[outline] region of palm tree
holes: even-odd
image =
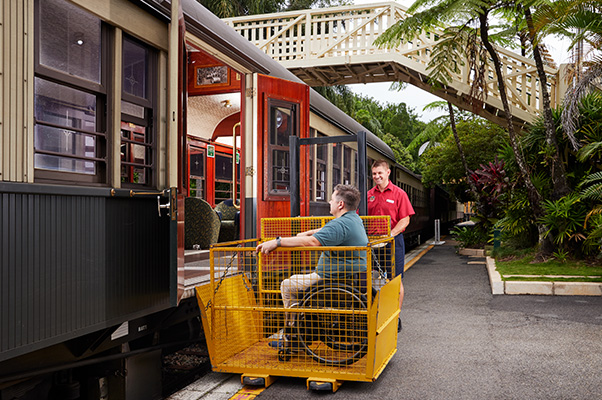
[[[495,32],[491,33],[489,23],[490,15],[505,5],[491,0],[477,1],[456,0],[444,1],[418,0],[407,10],[414,15],[399,22],[387,30],[375,43],[378,45],[392,48],[404,40],[413,40],[420,32],[446,26],[439,40],[432,50],[432,60],[429,66],[434,84],[443,84],[450,81],[452,73],[459,73],[458,64],[463,64],[463,59],[467,59],[471,70],[475,72],[471,93],[474,103],[478,106],[486,94],[486,70],[485,66],[490,58],[494,68],[507,125],[511,146],[534,212],[537,217],[542,216],[541,195],[533,184],[524,158],[520,150],[514,123],[506,92],[506,86],[503,78],[502,65],[493,43],[501,38]]]
[[[588,93],[596,88],[600,89],[600,81],[602,77],[602,57],[600,53],[602,49],[602,0],[558,0],[549,4],[542,6],[534,16],[535,28],[547,33],[560,35],[571,39],[570,49],[582,49],[584,42],[590,47],[585,55],[580,51],[576,52],[577,57],[574,61],[572,87],[566,94],[564,100],[564,109],[562,115],[563,130],[570,140],[576,151],[580,146],[574,135],[577,128],[579,115],[579,105],[582,98]]]
[[[451,129],[460,157],[464,170],[466,180],[470,188],[474,198],[478,199],[478,192],[475,184],[471,177],[471,172],[467,162],[466,157],[456,126],[456,112],[450,102],[442,101],[438,101],[427,104],[423,109],[447,109],[449,115],[445,116],[441,116],[430,122],[438,127],[437,123],[449,117],[449,123],[445,124],[435,131],[431,131],[425,130],[425,135],[416,138],[409,147],[409,149],[419,146],[428,140],[431,144],[443,140],[443,133],[447,131],[448,126]]]
[[[556,200],[569,193],[570,189],[566,177],[566,172],[563,164],[561,160],[558,144],[556,138],[556,129],[552,113],[547,83],[547,75],[544,69],[544,64],[541,53],[541,47],[537,33],[533,21],[530,0],[524,4],[518,3],[518,8],[523,11],[527,28],[527,35],[531,44],[533,53],[533,57],[535,61],[539,79],[543,105],[543,115],[546,138],[546,143],[550,151],[547,153],[550,160],[550,170],[553,186],[552,199]],[[539,2],[539,0],[534,1]]]
[[[456,127],[454,111],[451,103],[447,102],[450,120],[450,124],[451,128],[462,162],[465,172],[467,181],[472,192],[475,198],[478,199],[478,191],[476,187],[475,183],[471,177],[471,173],[467,163],[465,154],[457,131]]]

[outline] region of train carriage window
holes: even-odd
[[[309,201],[316,201],[315,184],[314,175],[315,177],[315,145],[310,145],[309,148]],[[310,128],[310,137],[315,137],[316,133],[315,128]]]
[[[121,122],[121,178],[122,182],[126,182],[140,184],[148,184],[150,176],[147,172],[146,161],[151,157],[152,153],[148,142],[147,127],[128,122]]]
[[[34,164],[36,180],[65,181],[76,181],[92,183],[105,183],[107,163],[106,112],[107,92],[102,78],[106,64],[102,59],[106,51],[105,28],[100,19],[67,2],[56,0],[36,2],[35,14],[36,22],[34,59],[35,63],[34,96]]]
[[[63,182],[83,182],[93,184],[110,184],[107,172],[109,160],[121,159],[122,185],[153,185],[155,158],[155,135],[154,131],[157,51],[123,34],[122,93],[115,93],[109,90],[111,80],[120,77],[112,77],[110,65],[115,36],[111,34],[113,28],[92,14],[65,0],[35,1],[34,98],[34,164],[36,181]],[[107,105],[114,100],[121,101],[122,115],[111,115]],[[120,142],[121,155],[111,153],[108,144],[112,140]],[[121,129],[117,131],[108,130],[113,124],[108,118],[121,119]]]
[[[153,184],[153,168],[155,155],[153,122],[154,114],[154,103],[153,88],[156,58],[153,50],[124,34],[122,50],[122,74],[121,157],[121,182],[126,186],[131,184],[149,186]]]
[[[332,165],[333,171],[332,185],[333,189],[337,185],[341,183],[342,179],[341,173],[342,169],[342,145],[340,144],[334,143],[332,148],[333,160],[333,167]]]
[[[353,160],[352,155],[355,151],[349,147],[344,145],[343,148],[344,149],[343,154],[343,184],[356,184],[352,179],[353,175],[351,170],[352,160]]]
[[[367,159],[366,172],[367,180],[367,184],[368,188],[372,188],[374,186],[374,182],[372,176],[372,164],[373,164],[375,160],[369,157]],[[356,159],[357,161],[357,156]],[[356,166],[357,168],[357,163]]]
[[[189,152],[190,156],[190,160],[189,164],[190,170],[190,196],[205,199],[206,194],[205,183],[206,160],[205,155],[205,149],[193,146],[190,146]]]
[[[267,149],[268,159],[268,195],[289,195],[290,175],[289,144],[289,136],[298,136],[298,104],[269,99],[269,136]]]
[[[225,200],[233,198],[232,193],[233,188],[232,179],[233,179],[232,172],[232,154],[216,153],[215,158],[215,200],[214,202],[216,205]],[[239,164],[237,164],[237,186],[236,188],[237,192],[237,198],[240,198],[240,186],[238,182],[240,182],[240,173]]]
[[[326,189],[327,185],[327,176],[328,154],[328,145],[316,145],[316,177],[315,181],[316,187],[316,201],[327,201],[327,193]],[[325,135],[318,133],[318,136],[325,136]]]
[[[96,83],[101,85],[101,22],[98,18],[75,6],[68,4],[63,0],[47,0],[39,2],[39,31],[38,56],[39,65],[76,77]]]

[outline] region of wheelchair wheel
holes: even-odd
[[[314,288],[306,295],[299,306],[313,309],[317,312],[308,312],[300,314],[297,326],[297,331],[300,341],[307,353],[318,362],[334,366],[352,364],[364,356],[367,351],[367,302],[364,296],[348,285],[333,285]],[[359,313],[360,309],[365,313]]]

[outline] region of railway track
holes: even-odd
[[[184,388],[211,371],[211,365],[207,348],[203,337],[199,342],[179,349],[167,349],[162,358],[162,396],[166,398]]]

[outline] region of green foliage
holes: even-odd
[[[576,136],[580,141],[583,146],[578,152],[577,157],[580,162],[586,162],[593,166],[598,166],[602,160],[602,93],[597,92],[593,92],[582,99],[579,105],[579,124]]]
[[[483,248],[486,243],[488,242],[489,238],[488,232],[482,228],[479,224],[472,226],[464,226],[456,227],[451,230],[451,233],[456,241],[458,241],[461,248]]]
[[[562,263],[566,263],[570,252],[559,249],[553,253],[554,258],[560,262]]]
[[[579,186],[581,189],[581,199],[591,201],[597,203],[602,203],[602,171],[598,171],[585,177]]]
[[[598,259],[602,258],[602,205],[597,205],[593,210],[588,213],[586,220],[585,227],[587,230],[587,236],[583,244],[584,252],[589,255],[595,255]]]
[[[396,161],[400,164],[412,170],[416,170],[416,166],[413,158],[409,151],[403,146],[399,140],[389,133],[385,133],[380,135],[380,137],[393,151],[395,155]]]
[[[602,171],[598,171],[586,177],[581,183],[580,188],[581,190],[580,195],[582,200],[588,202],[593,205],[586,217],[584,224],[587,234],[587,236],[583,244],[586,254],[596,254],[602,258]]]
[[[404,103],[394,104],[388,103],[384,105],[372,98],[354,94],[347,86],[335,86],[331,87],[319,87],[314,89],[335,105],[385,142],[393,151],[398,163],[413,171],[417,171],[417,163],[407,147],[411,142],[413,137],[419,134],[426,124],[418,119],[417,114]]]
[[[509,192],[504,214],[502,218],[496,223],[496,227],[500,229],[502,233],[501,239],[505,247],[513,249],[523,249],[533,247],[537,242],[537,232],[534,225],[535,222],[531,206],[527,197],[526,191],[519,188],[515,188]]]
[[[468,186],[457,146],[449,129],[448,136],[438,145],[430,148],[422,154],[420,161],[424,185],[431,186],[444,183],[456,199],[468,200],[466,193]],[[507,135],[501,127],[482,119],[476,119],[465,121],[459,121],[457,125],[458,134],[464,150],[469,169],[476,170],[481,164],[485,164],[494,159],[500,150],[507,142]]]
[[[236,1],[226,0],[196,0],[213,13],[220,18],[227,18],[247,15],[251,15],[308,9],[315,7],[317,8],[332,7],[342,5],[350,4],[350,0],[240,0]]]
[[[342,111],[353,118],[355,118],[357,96],[346,86],[341,85],[334,86],[315,87],[314,90],[315,90]]]
[[[602,276],[602,267],[599,265],[594,265],[574,260],[569,253],[563,252],[557,252],[558,258],[550,259],[544,262],[534,263],[535,252],[532,248],[530,251],[506,252],[500,252],[496,259],[496,268],[503,278],[508,275],[527,275],[538,276],[530,280],[547,281],[553,280],[562,281],[594,281],[601,282],[602,278],[586,278],[589,276]],[[543,278],[546,276],[577,276],[580,278]],[[529,278],[512,277],[511,280],[529,280]]]
[[[488,218],[498,217],[500,213],[500,208],[506,199],[509,186],[509,180],[504,169],[504,162],[497,159],[497,158],[485,165],[481,164],[480,169],[474,171],[469,178],[473,180],[478,191],[478,197],[477,201],[479,213]]]
[[[552,234],[554,239],[554,243],[564,250],[570,249],[571,247],[576,248],[576,244],[584,239],[583,227],[587,212],[587,210],[577,193],[572,193],[555,201],[549,200],[545,200],[542,205],[546,214],[539,220],[549,229],[545,232],[545,236]]]
[[[551,156],[553,151],[546,142],[543,118],[539,118],[522,134],[520,145],[530,167],[531,180],[543,197],[549,199],[542,204],[546,215],[539,221],[547,226],[546,235],[552,238],[557,247],[556,252],[560,257],[563,252],[569,251],[574,255],[601,255],[602,233],[600,212],[602,212],[602,173],[601,169],[602,155],[602,105],[602,97],[595,95],[591,95],[584,98],[580,107],[579,125],[575,133],[576,137],[584,146],[579,152],[575,151],[563,131],[561,121],[562,108],[552,110],[560,158],[565,167],[566,175],[569,186],[576,189],[570,195],[554,201],[552,197],[553,185],[550,174]],[[511,182],[520,182],[512,188],[510,198],[503,217],[497,224],[503,231],[503,236],[507,243],[531,243],[529,232],[534,232],[534,225],[537,221],[533,220],[531,208],[522,192],[521,180],[511,151],[502,149],[502,157],[506,162],[506,170]]]

